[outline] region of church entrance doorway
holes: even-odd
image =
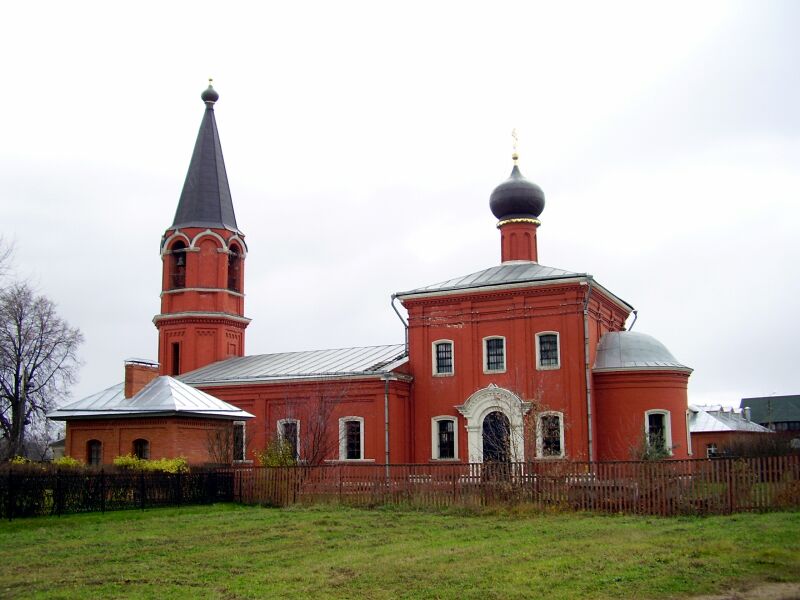
[[[494,411],[485,416],[482,427],[483,449],[483,462],[508,463],[511,459],[510,437],[511,429],[509,419],[500,411]]]

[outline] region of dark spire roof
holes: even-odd
[[[207,104],[173,223],[171,228],[196,227],[222,228],[238,232],[234,210],[218,132],[213,107],[219,96],[210,84],[200,97]]]

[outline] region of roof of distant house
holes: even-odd
[[[787,395],[783,396],[775,396],[747,398],[741,399],[740,408],[749,407],[751,410],[751,419],[759,423],[774,423],[792,421],[800,421],[800,395]]]
[[[747,418],[742,412],[736,412],[731,408],[727,410],[721,406],[690,405],[690,420],[689,425],[691,433],[716,432],[772,433],[770,430]]]
[[[181,376],[180,380],[191,385],[207,385],[267,381],[330,378],[376,376],[385,375],[408,361],[404,343],[392,345],[361,347],[266,354],[232,358],[205,366]]]
[[[206,393],[168,376],[162,376],[156,378],[131,398],[124,398],[124,384],[120,383],[91,396],[66,405],[48,414],[49,418],[56,420],[99,418],[120,418],[166,416],[195,416],[237,420],[253,418],[253,415]]]

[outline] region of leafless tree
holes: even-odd
[[[245,422],[243,432],[241,428],[237,433],[237,425],[233,422],[224,422],[207,430],[206,441],[207,450],[210,462],[221,465],[229,465],[238,459],[237,453],[244,457],[249,456],[249,450],[252,444],[254,425],[250,422]]]
[[[339,423],[335,416],[338,407],[347,401],[349,386],[345,383],[336,383],[326,379],[303,389],[301,397],[287,397],[284,401],[282,421],[296,421],[299,426],[297,430],[297,461],[309,465],[318,465],[329,459],[338,457],[339,447]],[[281,431],[276,429],[267,435],[268,445],[285,442]]]
[[[0,459],[20,454],[24,447],[26,431],[31,424],[42,419],[60,397],[66,396],[69,387],[76,379],[79,362],[77,351],[83,340],[82,334],[58,316],[55,304],[45,296],[37,295],[26,282],[14,282],[0,291],[0,430],[6,442]]]

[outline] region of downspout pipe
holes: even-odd
[[[587,276],[588,285],[583,305],[584,350],[585,374],[587,417],[588,457],[590,463],[594,461],[592,416],[593,418],[592,405],[592,381],[590,369],[589,325],[588,314],[588,307],[593,285],[593,277]]]
[[[633,328],[638,318],[638,310],[635,310],[635,308],[632,312],[634,316],[634,319],[628,331],[631,331]]]
[[[404,327],[404,336],[405,352],[408,353],[409,347],[409,343],[408,324],[401,314],[394,303],[397,298],[397,294],[391,294],[391,305],[394,311],[397,315]]]
[[[386,476],[388,480],[390,474],[389,471],[390,459],[389,416],[389,390],[391,375],[387,374],[383,377],[384,381],[384,417],[385,421],[384,425],[385,429],[385,466]]]

